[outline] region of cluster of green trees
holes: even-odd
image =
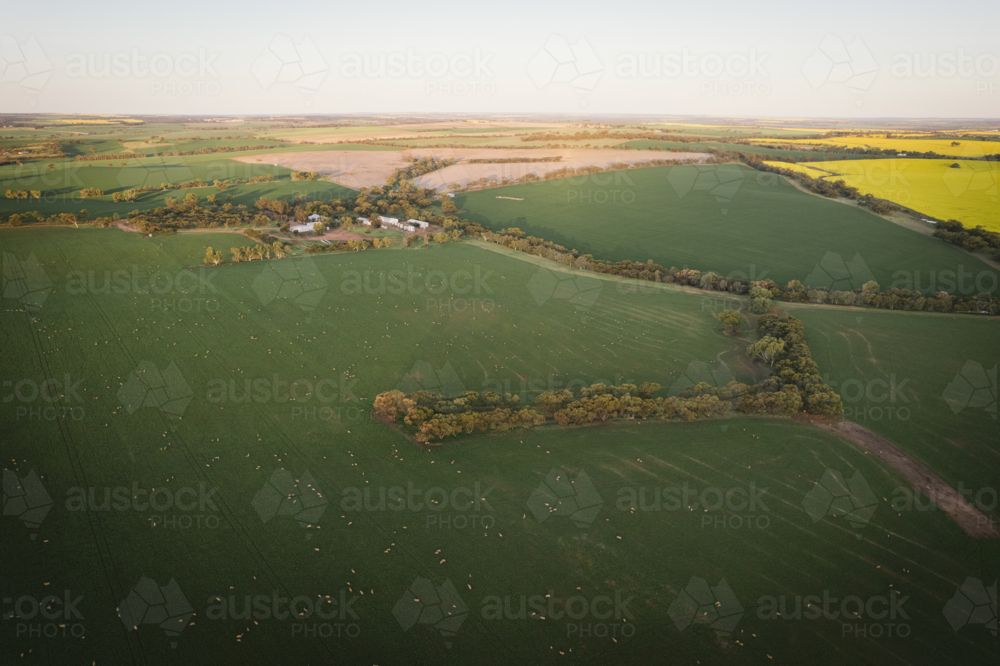
[[[761,408],[765,409],[769,396],[771,401],[777,398],[790,405],[800,400],[803,410],[809,413],[838,418],[843,415],[842,399],[822,378],[804,338],[804,328],[801,321],[791,316],[780,318],[770,314],[763,314],[757,320],[758,340],[747,348],[747,355],[770,365],[772,374],[756,386],[747,406],[752,407],[761,399]]]
[[[973,251],[987,248],[994,260],[1000,261],[1000,233],[987,230],[980,226],[970,229],[965,227],[961,222],[955,220],[939,221],[933,235],[949,243],[961,246],[967,250]]]
[[[85,223],[90,221],[90,217],[88,211],[84,209],[77,213],[60,213],[47,216],[36,211],[30,211],[22,213],[11,214],[7,221],[7,225],[11,227],[18,227],[31,224],[41,224],[59,226],[77,225],[82,222]]]
[[[426,390],[407,395],[397,390],[383,392],[376,397],[373,406],[375,416],[384,422],[394,424],[401,418],[406,425],[416,429],[416,441],[423,446],[437,445],[446,437],[472,433],[503,432],[519,428],[530,429],[551,420],[563,427],[605,423],[618,420],[641,420],[690,421],[724,416],[732,411],[748,414],[791,415],[803,410],[838,419],[844,414],[841,398],[824,384],[801,336],[801,323],[773,318],[775,322],[767,321],[761,343],[772,348],[772,376],[763,382],[752,386],[734,381],[722,387],[714,387],[704,382],[687,387],[676,395],[662,397],[654,395],[662,388],[659,383],[627,384],[612,387],[599,382],[576,392],[566,389],[544,391],[535,397],[533,406],[522,405],[518,394],[468,391],[456,396],[446,396]]]
[[[37,199],[41,198],[41,191],[27,190],[15,191],[8,189],[6,192],[6,199],[28,199],[30,198]]]
[[[457,159],[427,157],[415,159],[408,165],[395,170],[388,178],[386,184],[386,188],[394,188],[403,181],[408,181],[414,178],[452,165],[456,163]]]
[[[316,180],[319,176],[318,172],[314,171],[300,171],[296,172],[293,172],[291,176],[291,180],[295,181],[304,180],[308,180],[312,181]]]
[[[279,258],[285,257],[288,249],[286,245],[277,240],[270,243],[261,243],[243,247],[231,247],[232,262],[251,261],[258,259],[270,259],[272,254]],[[217,263],[221,262],[221,253],[215,253],[219,255]],[[210,246],[207,250],[211,251]]]
[[[82,198],[89,198],[105,196],[104,195],[103,191],[97,188],[83,188],[80,193]]]

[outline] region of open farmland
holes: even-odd
[[[449,121],[414,123],[403,123],[394,125],[368,126],[337,128],[304,128],[287,131],[277,130],[266,135],[294,142],[336,143],[394,138],[401,139],[425,139],[429,133],[447,137],[455,132],[464,136],[479,134],[493,134],[499,132],[516,132],[556,130],[573,126],[568,123],[547,123],[511,121],[483,122]]]
[[[804,322],[813,356],[844,398],[846,419],[862,425],[899,444],[953,486],[979,489],[1000,487],[1000,453],[996,446],[1000,432],[997,426],[995,384],[993,398],[980,401],[963,392],[963,377],[976,384],[977,373],[995,373],[1000,356],[1000,334],[996,319],[951,315],[933,315],[853,309],[802,307],[788,307],[787,311]],[[928,341],[947,338],[948,345],[935,345],[933,354],[927,352]],[[995,521],[1000,518],[995,505],[989,508]]]
[[[945,156],[971,159],[1000,154],[1000,141],[983,141],[960,138],[951,139],[929,138],[886,138],[882,136],[841,136],[821,139],[786,139],[781,143],[823,146],[843,146],[851,148],[859,148],[919,152],[932,152]]]
[[[940,611],[968,575],[991,580],[997,575],[997,542],[972,543],[943,512],[895,511],[888,501],[906,484],[879,460],[810,425],[766,418],[521,432],[422,451],[370,416],[370,400],[389,385],[510,391],[530,398],[545,387],[604,381],[719,381],[725,367],[745,382],[762,370],[745,362],[746,341],[723,334],[713,316],[731,301],[666,285],[641,290],[506,250],[462,244],[296,258],[193,269],[207,244],[225,248],[230,237],[216,234],[147,238],[114,230],[20,229],[0,231],[4,261],[36,262],[50,284],[35,289],[37,311],[6,295],[0,337],[10,356],[4,375],[41,385],[50,380],[77,382],[55,403],[18,399],[4,404],[6,468],[23,477],[35,472],[54,503],[42,522],[31,527],[4,515],[7,542],[0,560],[12,588],[26,594],[39,581],[80,596],[87,641],[17,637],[17,650],[42,660],[158,663],[185,661],[438,663],[442,659],[504,664],[529,651],[539,663],[649,662],[665,652],[717,663],[907,663],[929,657],[944,665],[985,662],[994,646],[983,626],[956,634]],[[874,644],[860,638],[870,619],[781,619],[766,610],[767,597],[791,599],[825,592],[839,599],[907,597],[893,634]],[[118,610],[144,576],[181,591],[194,623],[171,633],[147,623],[125,631]],[[858,522],[810,514],[809,494],[828,468],[862,477],[874,496],[870,514]],[[444,630],[427,623],[400,629],[398,606],[419,577],[455,592],[468,612]],[[596,512],[577,522],[539,506],[532,493],[563,476],[590,479]],[[518,598],[551,599],[560,614],[569,597],[618,600],[619,617],[575,620],[551,611],[518,617]],[[694,578],[718,588],[721,622],[689,625],[677,599],[698,586]],[[325,599],[352,604],[350,613],[296,617],[277,612]],[[381,491],[409,487],[424,503],[396,511],[379,502]],[[753,506],[713,506],[708,488],[749,492]],[[281,487],[283,469],[293,478],[292,504],[275,512],[267,489]],[[651,503],[654,489],[693,488],[695,495],[679,504]],[[475,507],[439,502],[433,488],[479,494]],[[275,613],[241,618],[245,595],[265,597]],[[507,617],[491,615],[493,597],[512,599]],[[126,502],[103,503],[104,489],[126,488]],[[151,508],[168,493],[179,501],[164,511]],[[180,501],[189,487],[201,499],[190,506]],[[50,408],[65,418],[31,417]],[[526,567],[523,553],[545,554]],[[281,291],[288,280],[304,289]]]
[[[824,161],[806,163],[790,167],[782,163],[769,162],[773,166],[798,170],[815,178],[824,177],[830,180],[842,180],[860,192],[889,200],[941,220],[955,219],[970,227],[981,225],[990,231],[1000,231],[1000,203],[998,199],[998,162],[970,160],[897,159]]]
[[[47,170],[42,164],[35,167],[0,167],[0,189],[37,189],[44,193],[43,198],[18,200],[0,199],[0,213],[6,215],[28,211],[37,211],[45,214],[76,213],[83,209],[88,210],[92,217],[117,213],[124,218],[130,211],[164,206],[167,198],[182,198],[190,192],[202,199],[209,195],[232,196],[235,203],[250,206],[261,196],[273,197],[306,194],[316,198],[335,198],[350,192],[347,188],[329,181],[290,181],[291,170],[256,161],[267,156],[247,157],[245,162],[218,155],[197,155],[180,157],[152,157],[125,161],[125,167],[118,161],[62,162]],[[140,194],[135,202],[113,202],[112,193],[139,187],[186,183],[197,179],[205,181],[205,187],[153,191]],[[223,192],[212,186],[213,180],[244,179],[271,174],[275,182],[246,183],[229,187]],[[104,196],[83,198],[80,191],[85,188],[96,188],[103,191]]]
[[[234,158],[239,161],[253,163],[262,162],[304,171],[316,171],[333,181],[351,188],[382,186],[393,171],[407,165],[406,157],[418,158],[429,157],[459,159],[457,164],[413,179],[415,186],[447,191],[451,185],[462,186],[481,178],[519,178],[530,172],[539,176],[559,169],[592,166],[606,167],[616,163],[634,163],[656,159],[686,159],[699,160],[709,157],[704,153],[673,153],[664,155],[649,151],[564,149],[532,149],[528,150],[437,148],[433,149],[413,149],[397,152],[363,152],[331,150],[312,152],[273,153],[264,156],[257,155]],[[546,157],[562,157],[559,162],[525,163],[467,164],[466,159],[511,159],[520,157],[535,159]]]
[[[650,168],[592,175],[471,192],[456,196],[455,200],[466,216],[493,230],[512,227],[601,259],[643,261],[651,259],[660,264],[758,280],[768,278],[784,284],[797,278],[807,285],[856,290],[872,278],[884,288],[895,286],[927,290],[945,287],[949,275],[953,292],[972,296],[981,291],[998,292],[997,270],[978,259],[933,238],[918,235],[866,211],[802,192],[777,175],[757,172],[741,165],[706,165]],[[930,273],[940,279],[932,284],[927,278]],[[958,285],[955,279],[964,274],[970,275]]]

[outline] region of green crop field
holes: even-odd
[[[128,212],[163,206],[167,197],[181,198],[191,191],[203,199],[209,194],[233,196],[236,204],[250,205],[260,197],[288,197],[292,195],[308,195],[312,198],[332,199],[349,194],[352,190],[326,180],[306,181],[290,181],[291,169],[265,164],[244,163],[231,159],[225,153],[174,157],[153,157],[79,162],[68,160],[51,162],[54,167],[48,168],[48,160],[37,161],[21,166],[14,165],[0,166],[0,190],[39,190],[44,194],[42,199],[0,199],[0,215],[37,210],[43,214],[74,213],[86,208],[92,216],[118,214],[124,217]],[[187,182],[201,178],[210,187],[141,193],[135,203],[114,203],[110,197],[113,192],[166,182],[176,184]],[[275,182],[234,185],[221,192],[210,184],[215,180],[242,178],[274,174]],[[320,146],[279,145],[273,150],[239,152],[239,156],[266,154],[272,152],[319,150]],[[80,198],[80,190],[92,187],[102,190],[105,196],[94,198]],[[385,147],[342,145],[337,150],[393,150]]]
[[[512,227],[600,259],[644,261],[651,259],[660,264],[752,279],[770,278],[781,284],[797,278],[808,285],[858,290],[866,280],[875,279],[884,289],[893,286],[933,291],[943,288],[969,297],[981,291],[998,292],[997,271],[988,264],[934,238],[919,235],[861,209],[805,193],[781,178],[739,165],[707,165],[651,168],[582,176],[457,194],[455,201],[466,217],[495,230]]]
[[[6,618],[5,638],[24,632],[4,653],[12,660],[70,663],[507,663],[529,653],[535,663],[649,663],[664,656],[693,663],[986,663],[996,644],[982,625],[953,630],[941,610],[968,575],[991,582],[997,575],[997,543],[971,542],[943,512],[894,511],[887,500],[904,482],[876,458],[814,427],[777,419],[739,418],[692,424],[637,424],[490,436],[422,452],[368,414],[375,394],[396,386],[512,392],[529,400],[539,390],[599,381],[676,383],[762,376],[744,357],[747,341],[724,334],[713,315],[730,301],[668,285],[646,286],[566,269],[512,251],[471,243],[310,256],[199,268],[206,244],[222,250],[247,239],[216,233],[147,238],[111,229],[0,229],[5,276],[24,280],[5,292],[0,334],[5,353],[3,409],[5,468],[22,478],[34,472],[53,502],[46,516],[31,525],[5,514],[2,568],[15,595],[80,597],[78,618],[63,624],[87,639],[45,637],[50,621]],[[827,469],[862,477],[872,493],[871,514],[855,523],[816,511],[810,494]],[[795,598],[822,595],[893,603],[890,617],[794,619]],[[146,578],[168,588],[173,614],[191,613],[191,624],[127,626],[118,616],[146,606],[131,591]],[[468,611],[459,624],[434,625],[433,608],[416,623],[412,600],[423,579]],[[572,478],[582,514],[551,514],[536,493],[563,483]],[[721,620],[703,625],[685,594],[699,594],[699,579],[711,586]],[[691,502],[653,504],[655,489],[694,489]],[[710,488],[755,501],[714,505]],[[493,598],[507,598],[508,618],[495,619]],[[402,509],[390,502],[396,489],[416,499]],[[782,618],[767,614],[768,597],[781,598]],[[246,596],[266,599],[241,620]],[[325,614],[283,615],[315,605]],[[535,605],[517,615],[521,597]]]
[[[1000,431],[997,424],[995,394],[989,412],[989,400],[980,405],[963,391],[965,375],[972,381],[982,372],[994,371],[1000,358],[1000,332],[996,319],[954,315],[934,315],[836,308],[788,307],[788,312],[804,322],[813,357],[827,373],[845,402],[845,418],[870,428],[907,450],[952,485],[976,489],[1000,487],[1000,450],[996,449]]]

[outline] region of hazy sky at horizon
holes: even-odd
[[[984,0],[880,6],[851,1],[821,7],[790,1],[758,3],[720,1],[704,3],[638,2],[620,5],[584,1],[568,6],[516,0],[486,6],[460,2],[351,4],[300,1],[280,11],[275,4],[210,5],[183,0],[167,5],[144,6],[133,2],[72,3],[62,1],[6,7],[0,31],[0,112],[266,114],[386,112],[599,113],[684,114],[799,117],[1000,117],[1000,3]]]

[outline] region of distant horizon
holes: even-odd
[[[449,111],[372,111],[284,113],[192,113],[176,112],[172,113],[74,112],[57,111],[39,112],[0,111],[0,116],[107,116],[130,117],[193,117],[218,118],[343,117],[372,116],[409,116],[491,117],[518,116],[532,117],[549,116],[556,118],[592,119],[623,116],[642,118],[713,119],[747,120],[814,121],[824,120],[847,121],[971,121],[988,123],[993,122],[1000,123],[1000,116],[800,116],[733,116],[717,114],[674,114],[615,112],[610,111],[594,114],[547,112],[516,111],[498,113]]]

